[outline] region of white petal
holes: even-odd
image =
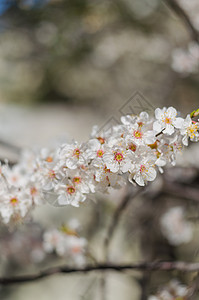
[[[166,112],[168,116],[168,117],[172,118],[176,117],[177,113],[176,109],[173,107],[169,107]]]
[[[153,124],[153,130],[157,132],[161,132],[161,131],[164,127],[162,125],[159,121],[155,121]]]
[[[145,172],[146,176],[147,181],[151,181],[155,180],[157,172],[156,171],[153,167],[151,167],[149,168],[147,173],[146,174]]]
[[[139,173],[135,175],[134,178],[134,179],[138,185],[143,186],[145,186],[145,183],[142,175],[140,174],[142,173]]]
[[[163,113],[161,109],[159,108],[158,107],[155,111],[155,115],[156,119],[161,119],[162,113]]]
[[[180,129],[182,126],[184,122],[184,119],[179,117],[180,118],[176,118],[173,122],[173,124],[176,128]]]
[[[167,124],[165,130],[164,129],[164,134],[172,135],[174,132],[174,128],[171,124]]]

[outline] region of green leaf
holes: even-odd
[[[193,111],[190,115],[191,119],[192,118],[199,116],[199,107],[198,109]]]

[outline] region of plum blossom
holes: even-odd
[[[158,133],[160,133],[162,130],[164,134],[172,135],[174,133],[175,129],[176,128],[180,128],[183,121],[183,119],[179,117],[177,117],[177,112],[175,108],[171,107],[168,108],[168,110],[165,106],[163,109],[157,108],[155,111],[155,116],[157,120],[158,121],[155,121],[153,125],[153,129]]]
[[[117,148],[115,149],[114,149],[108,153],[104,154],[104,155],[103,159],[108,169],[110,169],[111,172],[115,173],[120,172],[124,173],[128,171],[131,167],[132,159],[133,159],[133,155],[131,151],[121,148]]]
[[[181,283],[176,279],[172,279],[168,284],[164,286],[158,291],[156,295],[153,295],[149,296],[148,300],[172,300],[176,299],[183,300],[187,300],[189,290],[188,286],[184,285]]]
[[[134,180],[139,186],[144,186],[147,182],[148,181],[153,181],[156,177],[157,173],[155,167],[155,165],[153,159],[154,159],[153,157],[151,158],[149,157],[137,162],[130,171],[129,179],[130,181]]]
[[[76,169],[78,165],[79,166],[85,164],[86,158],[85,160],[83,145],[76,143],[78,142],[74,142],[71,144],[66,144],[62,145],[58,152],[58,156],[61,164],[70,169]]]
[[[52,229],[45,232],[44,231],[43,240],[43,247],[45,252],[48,253],[56,253],[58,256],[68,258],[74,262],[75,264],[80,266],[85,264],[86,260],[85,253],[86,255],[87,241],[84,237],[79,237],[78,233],[74,230],[67,226],[62,226],[62,228],[58,229]]]
[[[4,223],[7,224],[12,220],[16,221],[17,222],[24,218],[30,210],[32,206],[31,198],[29,196],[26,192],[22,191],[18,191],[18,190],[13,188],[11,191],[2,195],[1,196],[0,214],[2,218]]]
[[[191,224],[186,221],[185,219],[184,212],[183,208],[178,206],[179,207],[174,207],[169,209],[161,218],[161,227],[163,235],[168,239],[169,243],[175,246],[179,245],[183,243],[187,243],[191,241],[193,233]]]
[[[190,138],[191,141],[196,142],[199,140],[199,124],[191,119],[190,115],[187,115],[186,119],[184,120],[180,129],[181,136],[182,135],[183,135],[182,142],[185,146],[188,146],[188,139]]]

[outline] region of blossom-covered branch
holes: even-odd
[[[0,185],[1,189],[0,196],[1,201],[0,206],[0,213],[2,221],[6,224],[9,224],[25,218],[32,210],[35,206],[45,204],[48,200],[59,206],[70,205],[78,207],[80,203],[84,202],[91,194],[102,193],[107,193],[112,189],[118,189],[125,185],[128,179],[134,185],[143,187],[149,182],[155,180],[158,170],[162,173],[164,167],[168,164],[175,165],[177,155],[181,150],[183,146],[188,146],[189,141],[198,142],[199,138],[199,122],[192,119],[190,115],[185,118],[179,117],[175,108],[169,107],[155,110],[155,117],[151,117],[145,112],[141,112],[139,116],[129,115],[121,117],[121,124],[114,126],[108,130],[101,132],[95,127],[91,134],[91,138],[85,143],[81,144],[75,141],[71,143],[66,143],[55,149],[42,149],[39,151],[24,151],[18,164],[12,167],[7,164],[1,166],[0,173]]]

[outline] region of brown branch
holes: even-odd
[[[108,250],[109,246],[111,241],[113,237],[118,224],[122,215],[124,211],[132,200],[136,198],[138,194],[140,194],[144,189],[143,187],[139,188],[138,189],[133,195],[132,190],[132,189],[130,186],[126,194],[115,211],[114,215],[113,215],[111,223],[109,226],[105,240],[104,244],[105,248],[105,255],[107,260]]]
[[[191,35],[192,39],[198,43],[199,43],[199,33],[193,24],[190,18],[186,12],[180,5],[176,0],[164,0],[164,1],[183,21],[187,27]]]
[[[199,189],[174,182],[170,182],[166,180],[165,181],[161,192],[165,194],[171,195],[175,197],[180,198],[187,200],[191,200],[197,202],[199,202]]]
[[[67,266],[62,266],[50,268],[40,272],[41,273],[30,275],[26,275],[11,277],[0,277],[0,284],[4,285],[17,284],[35,281],[57,274],[85,273],[96,271],[116,271],[120,272],[128,270],[146,271],[171,271],[175,270],[183,272],[195,272],[199,271],[199,263],[175,262],[171,262],[163,261],[161,262],[155,262],[139,263],[119,265],[117,264],[99,264],[94,266],[92,265],[88,265],[82,268],[71,268]]]

